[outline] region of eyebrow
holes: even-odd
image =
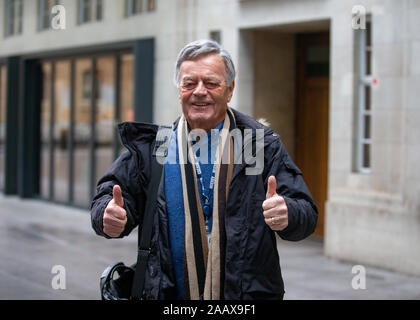
[[[203,81],[209,81],[220,82],[222,81],[214,77],[207,77],[203,79],[205,80]],[[184,76],[186,77],[182,78],[182,81],[196,81],[196,78],[194,78],[190,76]]]
[[[208,77],[203,80],[207,81],[220,82],[222,81],[214,77]]]
[[[184,76],[186,77],[182,78],[182,81],[195,81],[195,79],[189,76]]]

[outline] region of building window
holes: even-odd
[[[41,154],[40,177],[40,196],[45,199],[84,207],[88,207],[95,192],[97,182],[104,174],[122,150],[116,128],[116,123],[134,120],[133,100],[134,94],[134,80],[133,73],[134,57],[133,53],[126,51],[99,54],[92,56],[70,57],[52,61],[42,61],[43,79],[43,89],[41,105]]]
[[[215,41],[220,44],[221,44],[221,31],[210,31],[210,39]]]
[[[135,15],[142,12],[143,11],[142,0],[125,0],[125,15],[126,17]]]
[[[53,7],[53,6],[58,5],[58,0],[38,0],[38,20],[38,26],[39,30],[46,30],[51,28],[51,11]]]
[[[52,163],[50,155],[52,151],[52,147],[50,131],[52,131],[51,124],[52,119],[51,114],[51,85],[52,81],[51,77],[52,71],[52,63],[44,63],[42,67],[43,85],[41,105],[41,155],[40,178],[40,195],[45,198],[52,198],[53,186],[50,186],[49,176],[53,173],[52,172],[50,164]]]
[[[125,16],[127,17],[139,14],[143,12],[150,11],[154,11],[155,9],[156,3],[155,5],[155,0],[125,0]]]
[[[7,77],[7,73],[6,66],[0,64],[0,190],[4,189],[5,157],[5,145],[6,113],[6,94],[7,86],[6,88]]]
[[[124,122],[131,122],[135,121],[134,115],[134,111],[133,107],[134,103],[134,56],[132,53],[128,53],[121,56],[120,63],[120,108],[119,121]]]
[[[155,10],[156,5],[155,0],[147,0],[147,9],[148,11],[152,11]]]
[[[371,149],[372,144],[371,135],[372,111],[371,104],[372,78],[372,41],[371,37],[372,33],[372,25],[370,16],[366,16],[366,28],[356,30],[357,59],[358,71],[357,102],[357,125],[356,170],[358,172],[369,173],[371,168]]]
[[[23,5],[23,0],[6,0],[5,3],[5,35],[6,37],[14,35],[21,34],[22,32],[22,27]]]
[[[103,0],[96,0],[95,9],[95,16],[97,21],[98,21],[102,20],[103,16]]]
[[[98,21],[102,20],[103,14],[103,0],[79,0],[78,10],[78,23],[81,24],[87,23],[93,21]]]

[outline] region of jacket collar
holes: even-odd
[[[144,145],[150,145],[155,139],[160,126],[154,124],[135,122],[125,122],[118,125],[122,143],[129,149],[136,152],[144,148]],[[253,132],[252,139],[248,142],[256,145],[256,140],[255,129],[264,129],[264,149],[267,145],[271,144],[278,135],[271,129],[261,124],[254,119],[230,107],[234,116],[234,122],[232,127],[231,125],[231,130],[238,128],[244,136],[244,129],[251,129]],[[241,163],[234,166],[234,170],[232,180],[248,165],[244,160]],[[180,116],[172,123],[172,130],[176,130],[180,119]],[[242,146],[242,155],[244,150],[245,145]]]

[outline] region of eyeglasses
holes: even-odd
[[[180,87],[182,91],[188,91],[196,89],[199,85],[201,81],[188,80],[184,80]],[[213,90],[218,88],[224,85],[224,82],[222,82],[211,80],[204,80],[206,81],[202,82],[205,89],[206,88],[208,90]]]

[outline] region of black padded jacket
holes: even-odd
[[[293,162],[284,147],[277,133],[248,116],[232,109],[236,122],[236,126],[243,133],[245,129],[264,129],[264,165],[262,173],[257,175],[246,175],[245,170],[249,165],[244,161],[240,164],[235,164],[226,206],[225,223],[226,240],[225,257],[224,299],[231,300],[272,299],[283,299],[284,288],[275,234],[264,221],[262,204],[265,199],[268,177],[275,174],[277,182],[277,193],[285,198],[289,220],[287,228],[276,233],[284,240],[296,241],[301,240],[312,234],[316,226],[318,211],[313,199],[302,177],[302,173]],[[142,221],[146,199],[145,191],[150,180],[152,145],[159,127],[157,125],[138,123],[121,123],[119,127],[122,142],[128,150],[121,155],[98,182],[96,194],[91,205],[91,220],[93,229],[99,235],[109,238],[103,231],[103,218],[104,210],[112,197],[112,188],[116,184],[121,186],[128,221],[120,238],[127,235]],[[164,180],[162,177],[157,197],[157,211],[154,217],[151,250],[147,267],[143,297],[147,299],[176,299],[175,281],[170,249],[168,221],[165,198]],[[174,124],[175,129],[178,119]]]

